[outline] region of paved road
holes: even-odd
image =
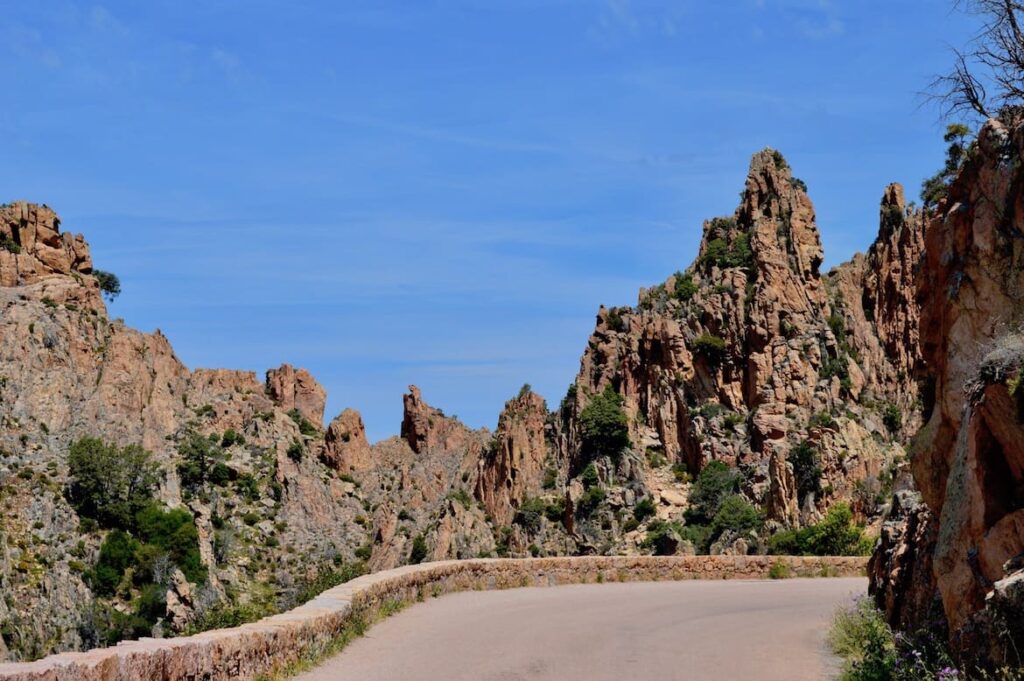
[[[836,670],[823,642],[835,607],[866,591],[866,579],[836,579],[761,581],[700,581],[587,585],[462,593],[426,601],[373,626],[366,635],[313,671],[298,677],[302,681],[499,681],[542,680],[627,681],[637,679],[701,681],[743,679],[799,681],[829,679]]]

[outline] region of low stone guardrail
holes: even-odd
[[[460,560],[413,565],[366,575],[325,591],[316,598],[293,610],[234,628],[210,631],[186,637],[127,641],[113,647],[53,655],[34,662],[0,664],[0,681],[201,681],[274,679],[335,651],[377,619],[409,603],[454,592],[604,582],[662,581],[696,579],[766,579],[774,564],[786,565],[774,569],[798,577],[864,575],[867,558],[853,557],[697,556],[646,556],[624,557],[589,556],[549,558]]]

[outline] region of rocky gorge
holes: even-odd
[[[59,217],[48,207],[20,202],[0,207],[0,584],[0,659],[24,660],[140,636],[169,636],[239,623],[288,608],[361,572],[420,562],[501,556],[863,553],[877,534],[871,589],[893,623],[911,628],[940,612],[963,654],[1000,655],[1019,634],[1007,627],[1022,600],[1019,436],[1021,355],[1017,333],[1021,130],[992,121],[943,202],[923,210],[907,204],[901,185],[886,186],[880,201],[877,237],[864,253],[826,273],[814,205],[782,154],[769,148],[754,155],[736,211],[705,222],[697,260],[640,294],[635,306],[599,309],[574,382],[554,408],[527,386],[505,404],[494,431],[472,429],[428,403],[415,385],[404,396],[399,436],[370,444],[359,412],[348,408],[324,426],[325,391],[309,372],[287,365],[265,372],[186,368],[162,333],[143,334],[110,317],[85,238],[61,231]],[[152,494],[121,526],[83,502],[76,453],[83,450],[153,466]],[[171,525],[174,543],[154,528]]]

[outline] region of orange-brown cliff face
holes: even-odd
[[[641,292],[637,308],[602,309],[583,359],[571,405],[577,416],[590,398],[610,385],[623,396],[635,447],[663,453],[671,461],[683,461],[692,473],[714,459],[738,466],[745,472],[745,492],[781,524],[792,524],[814,520],[834,500],[850,500],[864,515],[872,515],[901,450],[894,442],[903,428],[884,419],[889,404],[904,410],[903,422],[913,422],[916,355],[915,261],[922,247],[920,214],[907,212],[898,185],[887,189],[879,237],[868,253],[822,277],[822,251],[812,203],[781,155],[768,149],[754,156],[740,206],[732,217],[707,221],[697,262],[659,286]],[[821,484],[811,491],[798,489],[789,458],[795,446],[808,442],[818,454],[822,470]],[[568,427],[567,447],[578,454],[579,443]]]
[[[907,531],[880,547],[873,560],[873,591],[895,622],[911,627],[923,625],[936,586],[954,645],[966,656],[1003,658],[1008,651],[1024,642],[1021,625],[1024,608],[1024,563],[1024,425],[1020,385],[1024,348],[1019,326],[1024,319],[1024,222],[1021,159],[1024,148],[1024,130],[990,120],[981,131],[976,145],[927,228],[924,259],[918,292],[921,303],[920,338],[927,373],[924,390],[926,421],[914,443],[911,467],[928,513],[920,518],[925,530]],[[899,576],[930,566],[929,578],[916,578],[903,603],[897,597]],[[904,558],[911,551],[917,561]]]
[[[32,284],[47,276],[55,274],[91,274],[92,264],[88,247],[81,235],[75,236],[59,230],[60,220],[50,208],[24,202],[0,206],[0,239],[4,245],[0,250],[0,286],[10,287],[25,284]]]
[[[548,413],[543,397],[525,389],[520,395],[507,403],[499,418],[492,446],[479,461],[479,469],[475,493],[497,526],[511,526],[515,511],[525,497],[537,495],[541,489],[545,468],[554,468],[556,463],[551,457],[553,452],[548,445],[546,432]]]
[[[372,451],[365,434],[365,428],[360,413],[352,409],[346,409],[330,423],[325,433],[324,446],[321,457],[325,464],[342,473],[367,470],[373,465]]]
[[[297,410],[303,417],[317,426],[322,427],[326,400],[326,390],[304,369],[297,370],[287,363],[280,367],[268,371],[266,383],[268,395],[285,411]]]
[[[356,549],[366,541],[366,532],[352,521],[364,508],[358,490],[327,473],[314,454],[323,444],[316,418],[323,413],[322,391],[305,371],[290,372],[295,380],[270,381],[273,399],[253,372],[185,368],[162,333],[143,334],[108,318],[84,239],[59,232],[59,220],[49,208],[21,203],[0,208],[0,502],[3,506],[0,546],[0,589],[11,598],[0,601],[0,622],[5,630],[0,657],[23,658],[95,644],[97,603],[83,575],[95,562],[105,534],[82,523],[63,496],[68,477],[67,452],[72,441],[90,435],[119,445],[138,444],[151,451],[164,476],[157,498],[169,507],[186,509],[195,518],[201,556],[211,575],[205,584],[192,586],[194,601],[185,603],[180,582],[168,583],[166,633],[188,625],[201,609],[235,603],[256,608],[287,607],[302,582],[333,566],[335,555],[351,560]],[[192,431],[214,438],[227,470],[225,482],[186,495],[178,476],[179,448]],[[287,412],[294,407],[315,423],[302,428]],[[273,578],[281,581],[270,591],[260,586]]]

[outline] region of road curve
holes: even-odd
[[[744,679],[792,681],[828,679],[835,675],[835,663],[825,648],[825,637],[834,608],[866,590],[865,578],[832,578],[767,581],[701,581],[597,584],[460,593],[426,601],[377,624],[338,655],[297,678],[303,681],[564,681],[568,680],[609,681],[648,678],[694,681]]]

